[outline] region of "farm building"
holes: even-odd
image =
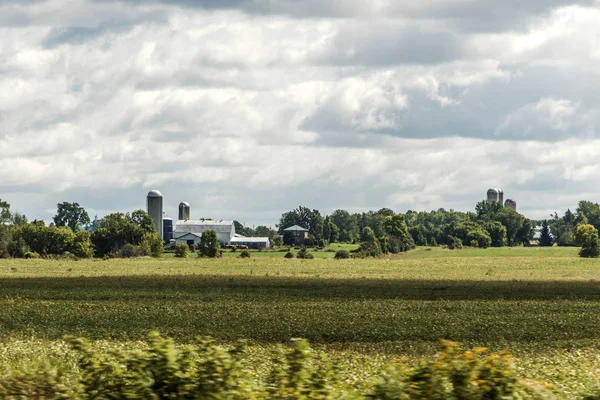
[[[283,230],[284,234],[284,242],[288,236],[293,238],[293,244],[300,245],[304,244],[305,239],[307,239],[309,235],[309,230],[298,225],[294,225]]]
[[[175,230],[173,233],[173,238],[177,244],[182,243],[198,245],[203,232],[211,230],[216,232],[220,244],[224,246],[233,245],[245,245],[251,248],[266,248],[270,247],[270,242],[269,238],[263,237],[245,237],[235,233],[235,226],[233,221],[198,220],[198,221],[191,220],[181,221],[177,221]]]

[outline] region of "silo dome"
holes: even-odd
[[[504,204],[504,207],[507,208],[511,209],[516,211],[517,207],[517,203],[515,200],[511,199],[507,199]]]
[[[499,189],[496,188],[492,188],[487,191],[487,201],[492,202],[500,202],[503,195],[503,192]]]
[[[163,197],[161,192],[157,190],[152,190],[148,193],[147,197]]]
[[[164,234],[163,229],[163,197],[160,191],[156,190],[151,190],[148,194],[146,199],[147,201],[147,212],[153,221],[157,233],[158,233],[162,238]]]

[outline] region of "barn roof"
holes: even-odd
[[[286,231],[297,231],[308,232],[308,229],[302,227],[298,225],[294,225],[294,226],[289,227],[283,230]]]

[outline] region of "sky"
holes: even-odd
[[[328,214],[338,208],[359,212],[387,207],[397,211],[439,209],[472,210],[491,187],[501,187],[527,217],[538,219],[576,207],[578,200],[600,201],[600,1],[546,0],[114,0],[0,0],[0,198],[31,219],[51,220],[60,201],[78,202],[93,216],[144,209],[146,192],[156,188],[163,193],[166,213],[174,218],[179,201],[190,201],[192,218],[236,219],[247,225],[276,225],[282,213],[302,205]]]

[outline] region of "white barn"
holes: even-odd
[[[227,245],[231,244],[231,240],[235,235],[235,226],[233,221],[193,220],[181,220],[177,222],[173,235],[173,237],[177,243],[186,243],[191,244],[191,240],[194,240],[194,244],[198,244],[202,233],[209,230],[216,231],[219,242],[223,245]]]
[[[245,237],[235,233],[235,226],[233,221],[193,220],[178,220],[173,234],[173,238],[177,244],[181,243],[199,245],[202,232],[212,230],[216,232],[220,244],[225,246],[230,245],[245,245],[251,248],[270,248],[270,238],[262,237]]]

